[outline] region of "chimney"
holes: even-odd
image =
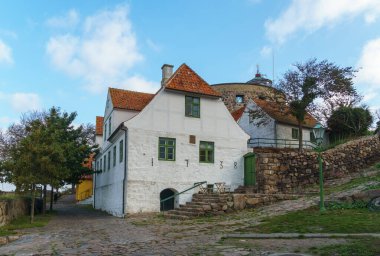
[[[162,71],[162,75],[161,86],[164,87],[167,80],[172,76],[173,72],[173,67],[174,67],[173,65],[165,64],[161,67]]]

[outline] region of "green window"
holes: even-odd
[[[107,157],[105,154],[104,159],[104,166],[103,171],[104,171],[108,170],[106,168],[106,161],[107,163],[106,159],[107,161]]]
[[[185,96],[185,116],[191,117],[195,117],[199,118],[200,116],[200,98],[198,97]]]
[[[107,170],[110,170],[111,164],[111,153],[112,152],[108,151],[108,161],[107,164],[108,162],[107,168],[108,166]]]
[[[121,163],[123,160],[123,153],[124,155],[123,150],[123,141],[122,139],[119,143],[119,162]]]
[[[103,159],[101,157],[100,162],[100,170],[102,170],[103,166]]]
[[[199,154],[199,161],[202,163],[214,163],[214,142],[212,142],[200,141]]]
[[[105,123],[104,128],[104,136],[103,140],[106,141],[107,133],[107,126]]]
[[[175,161],[175,155],[176,139],[172,138],[164,138],[160,137],[159,140],[159,154],[158,159],[160,160]]]
[[[295,128],[292,128],[292,139],[299,139],[299,130]]]
[[[116,146],[114,146],[113,149],[113,165],[115,168],[116,164]]]

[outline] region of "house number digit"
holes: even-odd
[[[237,169],[237,162],[234,162],[234,168]]]
[[[223,161],[220,161],[220,169],[223,169]]]

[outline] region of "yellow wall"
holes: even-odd
[[[81,183],[77,184],[76,193],[76,200],[79,201],[83,200],[89,197],[93,194],[93,184],[92,180],[82,180]]]

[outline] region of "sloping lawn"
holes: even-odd
[[[259,225],[237,230],[238,232],[247,233],[373,233],[380,232],[380,212],[372,212],[365,208],[361,209],[340,209],[328,210],[321,214],[316,206],[308,209],[266,219]]]
[[[28,216],[23,216],[16,219],[11,222],[10,224],[0,227],[0,236],[4,236],[9,235],[16,234],[16,230],[30,228],[38,227],[42,227],[46,225],[50,220],[53,214],[48,214],[42,215],[36,215],[33,224],[30,223],[30,217]]]
[[[316,247],[309,249],[309,252],[313,254],[313,255],[328,256],[376,256],[380,255],[380,239],[374,238],[366,238],[368,239],[362,238],[364,239],[356,239],[344,244]]]

